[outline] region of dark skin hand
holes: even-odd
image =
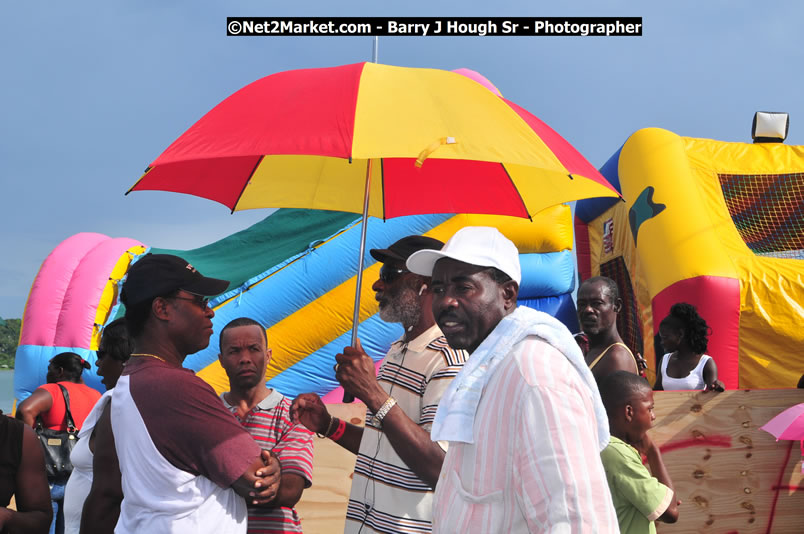
[[[26,427],[23,432],[21,462],[16,474],[16,511],[0,506],[0,531],[9,533],[44,534],[48,532],[52,517],[52,509],[50,499],[50,492],[45,472],[43,453],[37,437],[33,430]]]
[[[313,393],[305,393],[297,396],[294,400],[291,409],[291,418],[295,424],[301,423],[309,430],[324,435],[328,428],[332,418],[320,397]],[[342,447],[356,455],[358,452],[364,428],[347,422],[344,434],[336,443]]]
[[[641,454],[647,457],[651,473],[655,477],[663,484],[672,490],[674,494],[668,507],[662,515],[657,520],[667,523],[674,523],[678,520],[679,512],[678,508],[682,501],[676,499],[675,490],[668,472],[663,462],[659,448],[646,433],[640,442],[631,443]]]
[[[725,391],[725,384],[717,378],[717,370],[716,365],[713,359],[711,359],[706,362],[703,372],[703,377],[705,385],[704,391],[711,391],[720,392]]]
[[[382,421],[382,430],[398,455],[420,478],[434,488],[437,482],[445,454],[439,445],[430,439],[430,434],[405,414],[399,406],[393,406]],[[346,347],[343,353],[336,355],[337,368],[335,376],[346,392],[365,403],[372,413],[376,413],[389,397],[377,380],[374,361],[364,351],[358,338],[354,347]],[[297,397],[292,406],[291,414],[295,421],[299,421],[309,429],[321,433],[326,432],[331,417],[317,395],[305,394]],[[347,423],[346,433],[337,442],[352,452],[357,454],[363,429]]]
[[[96,451],[93,458],[93,470],[94,474],[92,486],[84,505],[81,524],[81,533],[112,534],[119,517],[120,507],[123,497],[119,464],[111,425],[110,412],[111,405],[107,404],[95,428],[95,445]],[[237,493],[246,499],[247,503],[260,506],[271,503],[275,498],[279,489],[281,472],[279,461],[268,451],[263,451],[260,457],[256,458],[245,472],[232,486]]]
[[[231,487],[240,495],[246,499],[247,504],[258,506],[266,505],[275,506],[274,501],[280,488],[281,478],[281,467],[278,458],[270,451],[262,450],[261,456],[256,458],[243,475],[234,482]]]

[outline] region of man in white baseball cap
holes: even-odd
[[[433,518],[434,532],[545,532],[555,529],[576,532],[618,532],[618,525],[599,452],[609,443],[608,422],[596,385],[571,332],[561,323],[547,314],[516,304],[521,275],[518,248],[495,228],[467,227],[458,231],[441,250],[422,250],[411,255],[405,263],[411,272],[432,277],[433,311],[437,323],[453,348],[467,350],[471,357],[448,388],[439,404],[430,439],[450,441],[436,488]]]

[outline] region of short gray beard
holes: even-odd
[[[419,296],[416,291],[409,287],[404,287],[392,300],[390,297],[386,306],[380,306],[379,314],[382,320],[391,323],[401,323],[406,330],[418,323],[421,315],[421,309]]]

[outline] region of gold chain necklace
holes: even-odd
[[[139,356],[152,357],[164,362],[167,363],[165,359],[159,356],[153,354],[143,353],[132,353],[131,356]]]

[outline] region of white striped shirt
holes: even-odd
[[[511,533],[515,532],[586,533],[617,533],[619,529],[605,473],[599,457],[597,427],[590,391],[566,358],[551,346],[532,335],[516,345],[494,371],[481,397],[474,422],[474,443],[451,442],[436,489],[434,507],[434,533]]]
[[[345,533],[431,533],[432,503],[433,489],[402,461],[381,429],[373,424],[373,413],[367,411],[366,422],[356,462],[346,520]],[[441,397],[466,360],[466,352],[451,350],[437,325],[408,343],[395,342],[384,359],[378,374],[380,384],[395,400],[404,413],[429,433]]]

